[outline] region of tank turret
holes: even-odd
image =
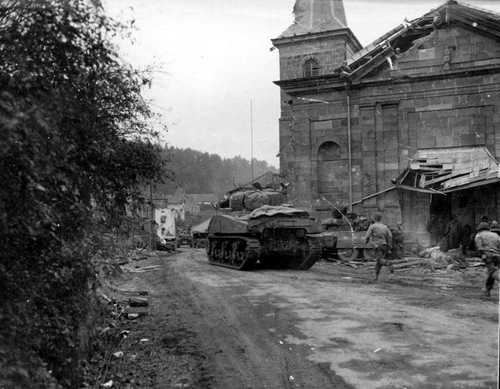
[[[228,192],[225,196],[224,200],[219,203],[219,208],[232,212],[251,212],[265,205],[278,206],[286,203],[287,199],[286,184],[280,184],[280,189],[270,188],[262,188],[260,184],[254,183],[253,185],[246,187],[240,187]]]

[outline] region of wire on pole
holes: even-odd
[[[254,163],[254,139],[253,118],[253,101],[254,100],[250,99],[250,122],[251,142],[251,172],[252,182],[253,182],[255,178]]]

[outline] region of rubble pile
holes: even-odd
[[[438,247],[432,247],[421,252],[419,255],[428,262],[432,269],[440,269],[444,268],[451,269],[463,269],[472,266],[477,266],[477,264],[483,264],[480,258],[474,256],[470,257],[465,256],[461,249],[454,249],[444,252]]]
[[[423,268],[432,271],[443,270],[462,270],[471,267],[477,267],[484,266],[482,259],[476,256],[465,256],[461,249],[455,249],[444,252],[438,247],[433,247],[421,251],[417,256],[409,256],[402,258],[391,259],[390,261],[395,271],[402,271],[414,268]],[[336,262],[356,269],[357,268],[366,265],[373,265],[375,259],[361,255],[358,258],[350,260],[332,257],[328,257],[328,262]]]

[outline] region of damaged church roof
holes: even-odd
[[[306,82],[317,87],[318,78],[335,82],[341,82],[342,88],[346,81],[356,82],[375,72],[382,67],[390,67],[394,57],[410,50],[418,40],[426,37],[436,30],[451,25],[456,25],[487,36],[498,41],[500,40],[500,14],[454,0],[450,0],[442,5],[411,21],[405,21],[370,44],[356,52],[339,67],[331,73],[322,75],[312,80],[305,78],[292,79],[275,81],[276,85],[287,88],[302,88]],[[280,38],[285,38],[284,34],[299,30],[297,26],[295,31],[293,24]]]
[[[293,12],[295,19],[292,25],[278,37],[278,39],[287,38],[295,36],[335,30],[347,28],[347,22],[343,2],[342,0],[296,0]]]
[[[354,54],[340,70],[344,76],[354,79],[358,79],[384,63],[394,55],[407,51],[417,39],[423,38],[442,26],[453,24],[477,31],[500,41],[500,15],[496,13],[453,0],[450,1],[414,20],[405,22],[387,33],[369,45]]]

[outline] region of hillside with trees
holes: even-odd
[[[222,193],[239,185],[247,183],[251,180],[251,166],[250,161],[239,156],[231,158],[222,158],[216,154],[211,154],[191,149],[184,149],[173,147],[168,147],[163,151],[164,157],[168,162],[169,172],[165,178],[165,185],[166,189],[169,193],[173,193],[177,188],[181,187],[188,193]],[[254,166],[255,178],[269,171],[277,173],[277,169],[265,161],[254,160]]]

